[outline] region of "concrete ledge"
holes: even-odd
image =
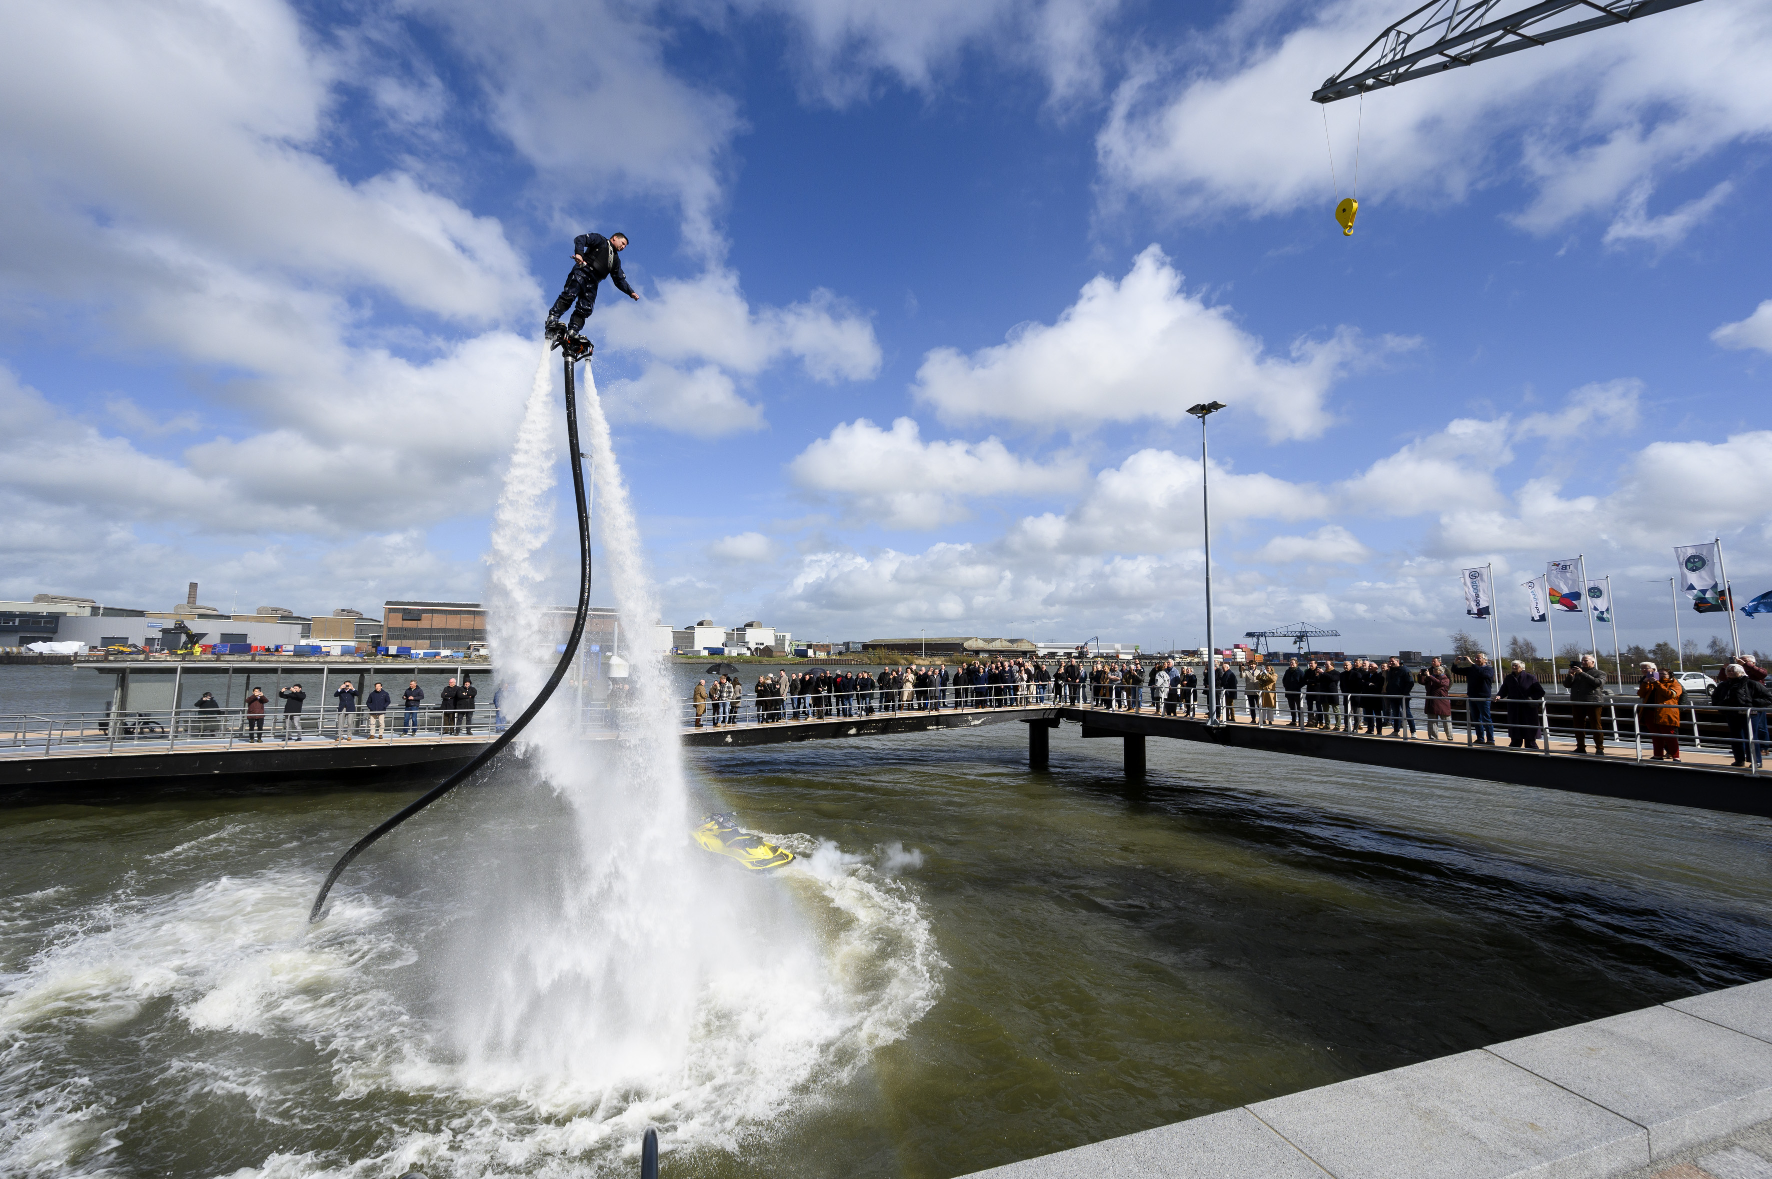
[[[1143,1177],[1147,1179],[1329,1179],[1325,1172],[1244,1107],[977,1173],[989,1179],[1099,1179],[1103,1176]]]
[[[1648,1131],[1652,1161],[1772,1117],[1772,1045],[1664,1005],[1497,1045],[1487,1050],[1631,1120]]]
[[[1648,1142],[1643,1127],[1480,1049],[1256,1104],[1248,1108],[1334,1176],[1379,1179],[1497,1179],[1514,1176],[1596,1179],[1648,1161]]]
[[[1367,1179],[1599,1179],[1623,1174],[1772,1119],[1772,979],[1384,1072],[981,1172],[992,1179],[1141,1179],[1145,1177]]]

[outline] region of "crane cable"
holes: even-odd
[[[579,595],[573,628],[552,675],[529,706],[504,732],[446,780],[390,817],[352,845],[335,863],[317,894],[309,916],[309,924],[319,922],[330,890],[345,868],[377,840],[459,785],[508,746],[542,709],[563,679],[578,650],[587,621],[592,574],[592,558],[589,510],[578,428],[573,356],[564,360],[567,428],[581,551]]]

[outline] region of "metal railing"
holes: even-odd
[[[1766,709],[1729,707],[1685,701],[1662,704],[1615,698],[1588,703],[1553,697],[1531,700],[1345,692],[1264,690],[1243,684],[1220,693],[1220,716],[1226,723],[1319,729],[1354,736],[1492,743],[1499,729],[1523,751],[1550,754],[1555,743],[1629,746],[1635,759],[1678,755],[1678,751],[1729,752],[1756,777],[1768,742]],[[160,752],[317,740],[486,738],[502,731],[505,721],[495,706],[456,711],[434,706],[357,712],[250,713],[240,708],[18,714],[0,717],[0,754],[49,754],[61,752]],[[683,701],[676,716],[684,730],[1009,709],[1068,707],[1200,719],[1207,713],[1206,690],[1198,688],[1044,680],[955,683],[919,688],[858,677],[824,692],[811,685],[767,686],[764,694],[733,684],[707,701]],[[583,704],[575,728],[582,737],[621,730],[628,710],[619,691],[606,700]],[[1428,716],[1428,703],[1445,703],[1449,716]],[[1670,710],[1678,720],[1671,728],[1659,722]]]
[[[249,714],[244,707],[205,709],[187,707],[174,710],[132,710],[113,715],[109,710],[52,714],[38,713],[0,716],[0,753],[109,752],[152,752],[201,747],[229,749],[242,744],[287,743],[312,739],[327,741],[489,736],[501,731],[505,722],[495,707],[448,711],[440,707],[394,708],[378,713],[369,711],[284,713],[268,707],[264,713]]]

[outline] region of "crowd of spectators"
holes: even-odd
[[[748,691],[735,673],[698,681],[692,693],[695,727],[737,724],[749,696],[749,720],[771,723],[934,710],[1061,704],[1192,718],[1205,716],[1214,702],[1220,719],[1379,736],[1425,733],[1429,740],[1452,741],[1453,681],[1463,680],[1464,721],[1471,743],[1495,746],[1496,704],[1511,748],[1537,750],[1544,737],[1546,688],[1520,659],[1501,669],[1481,652],[1451,668],[1438,657],[1413,670],[1398,659],[1288,660],[1284,663],[1220,664],[1207,688],[1203,666],[1173,661],[999,660],[958,665],[905,665],[872,670],[836,668],[782,669],[759,675]],[[1757,764],[1768,729],[1764,709],[1772,708],[1772,692],[1754,658],[1745,655],[1727,666],[1710,703],[1723,707],[1738,765]],[[1604,755],[1612,694],[1604,670],[1584,654],[1563,675],[1576,754]],[[1679,759],[1682,688],[1677,678],[1646,662],[1640,667],[1638,721],[1658,760]]]

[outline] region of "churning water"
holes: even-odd
[[[659,1126],[667,1158],[727,1158],[795,1109],[849,1084],[875,1048],[900,1038],[936,998],[942,966],[912,892],[866,858],[816,852],[788,871],[759,877],[693,848],[688,832],[701,811],[692,805],[663,665],[634,658],[630,716],[619,742],[574,742],[552,706],[524,736],[519,759],[388,837],[342,882],[323,925],[305,928],[303,909],[329,859],[388,799],[246,808],[230,819],[199,818],[169,844],[159,823],[134,824],[115,811],[56,821],[8,850],[0,964],[0,1174],[134,1173],[308,1175],[601,1173],[629,1168],[642,1130]],[[496,651],[519,711],[546,678],[555,642],[537,595],[551,524],[559,408],[543,355],[496,514],[490,571]],[[633,514],[589,372],[580,395],[596,481],[605,572],[625,617],[655,617]]]

